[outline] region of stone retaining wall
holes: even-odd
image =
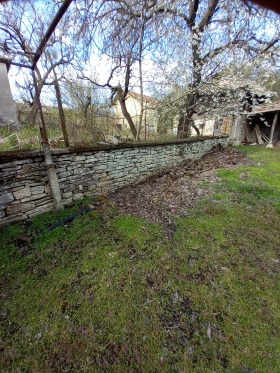
[[[199,158],[217,144],[227,146],[227,138],[217,138],[197,139],[181,142],[154,144],[138,144],[102,147],[90,149],[80,149],[56,150],[52,152],[62,194],[64,205],[70,205],[74,201],[80,199],[85,195],[96,196],[110,192],[126,185],[140,181],[151,175],[170,167],[178,165],[189,159]],[[41,151],[24,152],[4,153],[0,154],[0,226],[27,219],[46,211],[53,209],[53,202],[43,155]]]

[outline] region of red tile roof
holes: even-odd
[[[154,105],[160,104],[159,103],[159,101],[149,96],[143,95],[143,100],[148,102]],[[131,91],[127,94],[132,97],[133,97],[138,100],[140,101],[141,97],[141,94]]]

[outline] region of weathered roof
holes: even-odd
[[[225,78],[217,83],[218,87],[223,88],[221,89],[242,90],[248,90],[253,94],[260,96],[272,96],[273,92],[269,91],[264,87],[257,83],[257,82],[250,79],[239,78],[235,78],[229,79]]]
[[[280,111],[280,100],[278,100],[270,103],[266,103],[262,105],[256,106],[255,106],[253,111],[250,113],[251,115],[256,113],[273,112]]]
[[[143,100],[148,102],[154,105],[156,105],[160,102],[159,101],[149,96],[145,95],[143,95]],[[134,99],[140,100],[141,98],[141,94],[131,91],[127,94],[130,96],[136,98]]]

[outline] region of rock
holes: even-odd
[[[73,193],[71,192],[65,192],[67,193],[62,193],[62,198],[67,199],[71,197],[72,197]]]
[[[33,195],[45,193],[44,192],[45,187],[41,185],[39,186],[37,186],[31,187],[31,194]]]
[[[65,205],[69,205],[73,203],[73,198],[69,197],[71,198],[66,198],[68,199],[63,200],[63,204]]]
[[[187,349],[188,356],[189,354],[190,356],[193,355],[193,351],[194,352],[192,347],[189,346]]]
[[[14,201],[14,197],[12,193],[2,193],[4,194],[0,195],[0,210],[4,210],[8,205],[10,203],[13,201]]]
[[[73,199],[74,201],[82,199],[84,195],[82,194],[84,193],[78,193],[73,195]]]
[[[48,195],[45,193],[41,193],[43,194],[36,194],[26,198],[21,199],[21,201],[22,203],[27,202],[33,201],[37,200],[36,201],[40,199],[42,199]]]
[[[8,206],[6,211],[7,215],[17,214],[22,213],[29,211],[32,211],[35,207],[35,203],[14,203],[9,206]]]
[[[31,196],[31,188],[29,187],[25,187],[27,188],[24,188],[16,192],[14,192],[14,197],[18,200],[23,199],[21,198],[26,198]]]

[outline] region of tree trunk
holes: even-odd
[[[36,118],[39,110],[38,99],[38,95],[35,93],[32,107],[30,112],[29,115],[28,119],[29,125],[34,126],[35,124]],[[38,86],[38,90],[40,96],[42,88],[42,87]]]
[[[184,106],[181,110],[178,127],[177,134],[177,138],[180,139],[190,137],[191,127],[195,129],[197,135],[200,135],[200,131],[194,123],[192,116],[193,116],[195,112],[194,107],[197,100],[197,94],[195,93],[191,93],[186,96],[186,100]]]
[[[201,84],[202,78],[202,73],[201,75],[202,67],[202,62],[200,56],[201,37],[198,28],[192,25],[191,30],[191,38],[192,42],[191,45],[192,53],[193,75],[193,79],[192,83],[189,87],[192,92],[186,95],[186,100],[184,110],[183,118],[179,118],[179,125],[178,127],[177,138],[186,138],[191,131],[191,127],[195,129],[197,135],[201,135],[199,130],[192,119],[193,116],[196,111],[194,106],[197,106],[199,96],[198,92]]]
[[[40,101],[37,82],[34,70],[32,74],[36,94],[38,98],[37,102],[40,115],[41,123],[40,132],[42,140],[43,149],[45,160],[50,186],[52,192],[55,209],[60,210],[58,209],[63,209],[63,204],[62,199],[61,192],[54,164],[53,165],[52,157],[49,146],[48,141],[47,133],[44,118],[42,108]]]
[[[179,119],[179,123],[178,127],[177,138],[180,139],[186,138],[190,136],[191,128],[191,127],[195,129],[197,136],[201,135],[200,134],[200,131],[191,118],[188,118],[186,114],[182,114]]]
[[[141,0],[141,28],[139,40],[139,49],[138,53],[139,63],[139,75],[140,91],[141,95],[140,104],[140,112],[138,128],[136,141],[140,141],[140,135],[143,117],[144,108],[143,91],[143,84],[142,63],[142,57],[143,47],[144,27],[145,23],[144,18],[144,7],[143,0]]]
[[[120,104],[123,116],[124,116],[128,123],[134,139],[136,140],[137,138],[137,131],[133,121],[128,111],[127,110],[126,106],[125,99],[119,99]]]
[[[60,119],[61,127],[63,135],[64,143],[65,147],[69,147],[69,142],[67,130],[66,125],[64,112],[61,98],[61,94],[59,86],[57,79],[56,79],[54,84],[56,95],[58,106],[59,115]],[[56,75],[55,76],[56,78]]]

